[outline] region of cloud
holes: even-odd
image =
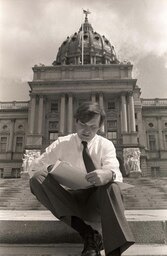
[[[19,79],[21,78],[9,77],[10,78],[4,77],[6,78],[1,77],[0,90],[0,101],[28,101],[29,99],[29,86],[26,81]]]
[[[143,82],[145,86],[143,91],[143,95],[148,95],[146,88],[150,86],[147,81],[154,83],[157,79],[161,80],[160,74],[166,70],[167,62],[167,29],[167,0],[86,0],[63,0],[59,1],[53,0],[37,0],[39,1],[30,0],[26,1],[22,0],[0,0],[1,10],[1,16],[0,35],[2,39],[0,42],[1,66],[1,77],[7,80],[7,84],[11,79],[11,90],[13,90],[13,80],[24,81],[32,80],[32,71],[31,67],[36,64],[43,63],[50,66],[55,59],[59,47],[66,37],[78,31],[83,20],[82,9],[90,9],[91,13],[89,16],[89,20],[95,31],[105,35],[115,47],[119,60],[128,60],[134,63],[134,70],[140,83],[139,86],[143,87]],[[148,77],[144,69],[148,64],[147,60],[151,60],[151,56],[155,57],[151,61],[157,59],[161,65],[156,67],[159,71],[156,74],[156,78],[151,80],[155,73],[150,72],[150,77]],[[150,97],[156,97],[157,93],[155,84],[151,92]],[[167,92],[163,95],[159,90],[159,97],[167,96]],[[166,82],[164,75],[162,85]],[[27,95],[27,90],[24,94]]]
[[[137,69],[141,71],[138,75],[138,84],[141,85],[142,93],[145,97],[151,98],[152,96],[152,90],[154,93],[154,97],[159,98],[157,97],[163,98],[167,96],[166,94],[167,76],[167,67],[165,67],[165,64],[167,55],[162,58],[155,55],[150,54],[145,57],[139,61],[137,65]]]

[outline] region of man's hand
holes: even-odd
[[[95,186],[99,186],[104,185],[111,181],[112,181],[112,175],[113,175],[111,171],[110,170],[106,170],[98,169],[96,170],[91,172],[86,175],[86,177],[87,181],[94,185]]]
[[[50,165],[47,167],[47,171],[50,172],[52,169],[54,165]]]

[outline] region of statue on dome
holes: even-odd
[[[85,20],[89,19],[88,18],[88,14],[92,14],[91,13],[88,9],[86,10],[83,9],[83,13],[85,14]]]

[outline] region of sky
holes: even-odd
[[[32,68],[35,64],[51,65],[56,58],[58,49],[62,43],[67,37],[78,31],[84,19],[83,9],[88,9],[91,13],[88,18],[94,30],[107,38],[115,48],[117,58],[121,61],[130,61],[133,65],[133,78],[137,78],[137,84],[141,89],[141,98],[167,98],[167,0],[66,0],[0,0],[0,101],[24,101],[29,100],[29,86],[27,82],[32,80],[33,75]]]

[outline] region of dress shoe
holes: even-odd
[[[84,248],[81,254],[81,256],[101,256],[100,251],[103,250],[103,246],[102,237],[97,231],[93,231],[93,232],[86,234],[84,238]]]
[[[106,255],[109,256],[121,256],[120,249],[119,248],[115,250],[108,254]]]

